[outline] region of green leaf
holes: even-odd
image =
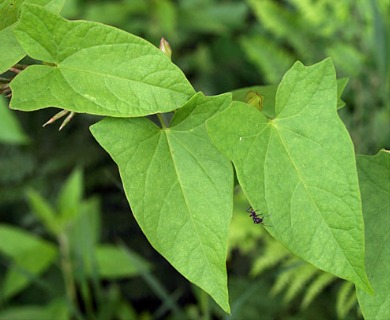
[[[82,203],[83,189],[82,170],[76,169],[67,180],[62,187],[57,200],[57,209],[53,208],[50,203],[43,198],[40,194],[33,190],[29,190],[27,193],[29,202],[34,214],[41,220],[47,230],[57,237],[61,232],[65,231],[68,226],[75,222],[78,215],[80,215],[84,207]]]
[[[253,86],[239,89],[232,91],[233,100],[240,101],[248,103],[247,96],[250,91],[263,96],[263,107],[262,111],[264,115],[268,118],[275,118],[275,100],[276,94],[278,87],[277,85],[268,85],[266,86]],[[345,102],[340,98],[348,82],[348,78],[342,78],[337,80],[337,98],[338,96],[337,105],[337,110],[345,106]]]
[[[14,116],[13,112],[9,110],[5,102],[4,98],[0,96],[0,143],[15,144],[24,144],[28,142],[28,138],[23,132],[17,120]]]
[[[0,252],[12,258],[15,264],[14,266],[8,270],[5,276],[2,289],[2,297],[8,299],[22,290],[40,274],[48,268],[54,260],[57,254],[55,246],[48,242],[38,238],[33,235],[14,227],[2,224],[4,225],[0,225]]]
[[[82,171],[78,169],[75,169],[62,187],[58,197],[58,209],[61,219],[61,224],[65,225],[71,222],[76,216],[80,212],[80,208],[83,195],[83,180]]]
[[[390,283],[389,271],[390,261],[390,226],[389,222],[390,208],[390,155],[389,151],[383,150],[374,156],[357,155],[357,163],[362,199],[365,224],[366,246],[366,268],[368,276],[374,290],[374,295],[370,295],[358,288],[357,293],[358,299],[363,315],[366,320],[375,319],[390,319],[390,297],[389,293]]]
[[[38,193],[34,190],[30,189],[27,193],[28,201],[33,213],[40,219],[42,223],[45,227],[47,231],[51,233],[55,236],[58,236],[61,231],[61,226],[58,215],[53,207]]]
[[[82,21],[68,21],[37,6],[25,5],[22,9],[20,21],[14,31],[18,40],[31,58],[44,61],[45,65],[33,65],[24,70],[11,83],[12,95],[11,108],[30,111],[53,106],[76,112],[119,117],[141,116],[174,110],[179,107],[195,92],[182,72],[157,48],[143,39],[115,28],[97,23]]]
[[[12,31],[13,28],[19,17],[20,8],[25,1],[31,4],[37,4],[45,7],[53,12],[60,12],[66,0],[32,0],[26,1],[4,0],[0,0],[0,17],[2,17],[0,21],[0,42],[2,46],[2,50],[0,50],[0,74],[5,72],[25,56],[25,52],[16,39]]]
[[[239,89],[232,91],[233,100],[238,101],[247,102],[247,95],[251,91],[263,96],[263,106],[262,110],[263,114],[270,118],[275,118],[275,98],[277,89],[277,85],[269,85],[267,86],[255,86]]]
[[[27,305],[25,304],[14,307],[7,308],[0,311],[0,320],[10,319],[15,320],[37,319],[42,320],[66,320],[71,318],[69,312],[70,314],[69,306],[68,302],[64,299],[56,299],[48,304],[42,305]]]
[[[206,97],[199,92],[185,104],[175,115],[170,128],[160,129],[146,118],[124,119],[116,119],[108,118],[92,126],[91,131],[95,138],[110,155],[118,165],[127,197],[138,223],[152,245],[180,272],[189,280],[210,294],[225,311],[229,312],[227,288],[226,262],[228,230],[232,213],[233,172],[229,161],[220,154],[209,140],[204,123],[206,119],[226,108],[231,100],[230,94],[213,97]]]
[[[298,62],[287,72],[278,88],[276,96],[275,119],[268,119],[257,109],[241,102],[235,102],[225,111],[208,120],[209,133],[216,144],[234,164],[239,182],[252,207],[267,215],[264,220],[269,232],[293,253],[319,268],[351,281],[365,290],[371,291],[364,269],[364,240],[363,221],[353,145],[345,127],[337,115],[337,86],[334,68],[330,58],[308,68]]]
[[[341,98],[343,92],[348,83],[349,79],[347,78],[342,78],[337,80],[337,99],[338,97],[337,104],[337,109],[340,109],[345,106],[345,103]]]
[[[69,240],[71,252],[75,255],[76,265],[83,266],[83,268],[77,268],[77,279],[82,282],[89,276],[98,279],[98,271],[95,253],[95,247],[99,241],[101,223],[100,212],[100,202],[98,198],[91,198],[85,201],[84,201],[78,206],[77,215],[71,220],[66,220],[67,224],[63,224],[64,229]]]
[[[15,37],[13,31],[13,26],[10,26],[0,31],[0,41],[2,50],[0,50],[0,75],[8,70],[18,62],[25,56],[25,52]],[[0,12],[0,16],[3,17],[3,16]]]
[[[97,247],[95,253],[97,262],[98,270],[100,277],[107,279],[115,279],[127,277],[131,277],[137,275],[150,269],[150,265],[140,257],[128,251],[123,248],[107,245],[102,245]]]
[[[77,215],[70,226],[67,231],[73,252],[74,252],[80,256],[80,258],[85,259],[84,264],[87,265],[91,264],[91,256],[95,247],[99,241],[101,225],[100,208],[100,202],[98,198],[90,198],[90,199],[83,201],[78,209]]]

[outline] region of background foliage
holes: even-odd
[[[2,276],[1,283],[0,309],[7,313],[0,314],[0,319],[23,319],[23,314],[51,317],[52,311],[66,318],[71,310],[63,299],[65,288],[58,251],[65,250],[59,232],[44,219],[45,208],[60,213],[61,194],[66,193],[65,181],[76,167],[83,167],[84,175],[77,171],[72,176],[75,182],[69,189],[77,204],[69,233],[69,258],[76,267],[74,280],[82,312],[103,319],[140,319],[177,318],[226,317],[203,292],[192,286],[150,247],[131,214],[121,185],[116,166],[90,135],[88,127],[100,118],[92,116],[77,116],[60,134],[55,126],[40,128],[55,111],[49,110],[27,113],[8,112],[2,99],[0,109],[0,222],[19,229],[0,229],[1,238],[7,237],[10,248],[0,248],[0,274],[13,269],[16,276],[27,275],[28,285],[4,291],[10,280]],[[196,89],[211,95],[253,85],[276,83],[296,59],[310,65],[330,55],[334,60],[339,78],[347,75],[350,79],[343,96],[347,106],[339,111],[351,134],[357,153],[375,154],[381,147],[390,147],[389,61],[389,0],[352,1],[308,0],[263,1],[161,0],[83,1],[70,0],[61,13],[67,18],[100,21],[120,28],[145,38],[157,46],[163,35],[173,47],[173,60],[182,69]],[[232,318],[255,318],[259,312],[271,319],[360,319],[353,287],[300,261],[269,237],[261,227],[252,224],[245,211],[247,204],[240,191],[236,189],[236,200],[231,232],[228,265]],[[7,253],[23,237],[34,237],[47,250],[45,264],[18,265]],[[128,262],[129,269],[117,270],[115,275],[107,274],[113,267],[107,266],[106,274],[91,274],[91,265],[112,256]],[[96,247],[94,256],[89,258],[82,253]],[[35,249],[22,248],[20,255],[25,257],[26,250],[33,255]],[[80,219],[93,219],[93,223],[82,223]]]

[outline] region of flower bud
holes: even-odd
[[[168,42],[163,38],[161,38],[160,43],[159,49],[167,56],[171,59],[172,54],[172,50]]]
[[[247,103],[255,107],[261,111],[263,107],[263,95],[260,94],[254,91],[249,91],[246,95],[246,97],[245,98]]]

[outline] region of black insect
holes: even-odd
[[[263,223],[264,218],[261,214],[257,214],[255,210],[251,207],[249,207],[247,210],[247,212],[251,213],[248,215],[254,220],[252,221],[256,224],[260,224]]]

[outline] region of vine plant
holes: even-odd
[[[389,298],[386,294],[386,272],[389,256],[389,227],[384,224],[389,208],[389,186],[385,176],[389,174],[389,154],[384,150],[374,157],[360,156],[358,164],[363,178],[359,182],[354,149],[349,134],[336,111],[342,104],[340,97],[345,81],[337,81],[333,63],[329,58],[309,67],[297,62],[287,72],[278,86],[256,87],[210,97],[195,91],[182,72],[165,53],[143,39],[107,25],[84,21],[69,21],[59,16],[62,1],[31,1],[27,4],[13,1],[1,1],[2,15],[7,13],[7,19],[2,20],[1,33],[0,73],[11,69],[18,73],[10,83],[2,78],[2,91],[11,94],[10,108],[17,110],[31,111],[54,106],[75,113],[85,113],[106,116],[103,120],[91,126],[91,133],[118,165],[127,198],[137,222],[154,248],[161,254],[185,277],[211,295],[224,311],[229,312],[226,265],[227,241],[233,205],[234,169],[238,181],[251,206],[267,216],[264,227],[276,239],[296,255],[317,267],[355,284],[364,315],[369,317],[389,318]],[[12,69],[26,54],[37,62],[20,72],[17,67]],[[361,199],[363,198],[365,221],[370,225],[365,232]],[[149,115],[158,115],[160,126],[151,121]],[[375,202],[370,198],[375,189]]]

